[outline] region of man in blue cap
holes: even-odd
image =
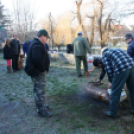
[[[83,37],[83,33],[82,32],[78,32],[78,37],[75,38],[72,44],[72,45],[74,48],[74,52],[76,64],[76,68],[77,74],[78,77],[82,77],[81,70],[81,60],[83,61],[84,71],[84,75],[88,70],[87,55],[87,50],[89,54],[90,52],[91,54],[91,50],[88,42],[86,39],[86,38]]]

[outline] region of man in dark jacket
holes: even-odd
[[[18,37],[16,33],[15,35],[14,33],[13,38],[10,43],[11,48],[12,52],[12,68],[14,72],[19,71],[18,66],[18,61],[20,53],[20,44],[18,39],[17,41]]]
[[[134,115],[134,63],[132,58],[124,51],[120,49],[106,49],[104,53],[103,54],[102,58],[98,58],[94,59],[94,63],[93,61],[94,66],[102,68],[100,76],[100,82],[104,77],[107,72],[108,80],[111,84],[112,82],[112,92],[109,105],[109,111],[107,112],[106,113],[107,116],[112,117],[117,117],[117,114],[120,102],[120,98],[121,92],[125,83],[127,84],[128,89],[130,93],[130,97],[132,102],[132,112]]]
[[[30,47],[31,41],[30,40],[26,40],[24,44],[23,45],[23,54],[25,55],[26,54],[27,55]]]
[[[128,43],[128,47],[127,52],[129,56],[133,58],[134,61],[134,42],[133,37],[131,33],[127,33],[125,37],[126,42]]]
[[[46,71],[49,71],[49,68],[50,62],[48,54],[44,47],[44,45],[47,41],[49,37],[47,31],[45,30],[40,30],[37,35],[38,38],[34,38],[31,44],[26,61],[26,63],[25,70],[28,75],[30,75],[34,84],[34,88],[33,90],[34,92],[34,96],[37,109],[39,115],[44,117],[48,117],[52,114],[47,111],[48,106],[45,105],[45,89],[46,81],[45,79],[46,75]]]

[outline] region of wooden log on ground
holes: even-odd
[[[90,97],[99,101],[109,102],[110,98],[110,96],[107,91],[108,90],[103,89],[100,87],[99,86],[99,85],[95,83],[90,82],[88,83],[87,84],[84,89],[85,93]]]

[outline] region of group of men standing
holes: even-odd
[[[119,49],[110,49],[108,48],[103,51],[102,58],[95,58],[93,62],[94,66],[101,68],[100,79],[96,82],[101,82],[107,72],[108,80],[111,84],[112,82],[112,92],[109,107],[109,111],[105,113],[107,116],[112,117],[117,117],[118,107],[119,109],[120,98],[121,92],[123,87],[126,82],[127,86],[130,93],[130,97],[132,102],[132,112],[134,115],[134,60],[133,62],[134,55],[134,42],[133,38],[131,34],[127,34],[126,36],[126,40],[129,45],[127,52],[123,50]],[[35,101],[38,113],[40,116],[47,117],[51,116],[51,113],[46,110],[50,107],[49,106],[45,104],[45,86],[46,82],[45,78],[46,74],[49,70],[50,60],[47,52],[44,48],[44,44],[48,41],[49,37],[48,32],[45,30],[40,30],[37,35],[37,38],[34,38],[31,44],[28,55],[26,61],[25,72],[31,77],[34,84],[34,90],[33,88]],[[82,32],[78,32],[78,37],[74,39],[72,45],[74,48],[74,52],[76,63],[76,68],[77,76],[80,77],[82,76],[81,71],[81,60],[83,61],[84,69],[84,74],[88,71],[87,56],[87,50],[89,54],[91,54],[91,50],[87,41],[83,36]]]

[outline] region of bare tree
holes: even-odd
[[[109,39],[109,34],[110,32],[114,32],[114,30],[111,26],[112,23],[114,19],[112,19],[112,15],[115,9],[108,12],[108,13],[103,11],[107,10],[106,9],[106,6],[105,5],[107,4],[108,0],[96,0],[98,4],[99,8],[97,22],[99,27],[100,41],[101,48],[105,47],[107,45],[108,37]]]
[[[50,38],[49,40],[49,44],[52,48],[53,42],[52,29],[52,23],[51,12],[49,15],[49,34]]]
[[[97,11],[95,10],[94,3],[92,4],[93,8],[93,15],[87,15],[87,19],[88,17],[91,21],[90,29],[91,29],[89,43],[91,47],[94,43],[95,31],[95,26],[96,28],[95,23],[95,21],[97,17]]]
[[[10,16],[4,13],[5,9],[3,5],[2,5],[0,1],[0,28],[3,28],[4,26],[4,28],[8,26],[10,24],[11,20],[10,21]]]
[[[58,45],[64,45],[72,43],[73,40],[75,36],[75,33],[71,24],[72,14],[70,12],[66,12],[64,13],[57,18],[56,19],[51,16],[51,21],[52,25],[51,28],[52,26],[51,30],[53,32],[49,33],[51,35],[52,33],[53,44],[60,46]],[[50,31],[49,28],[50,30],[50,21],[46,20],[43,22],[41,22],[45,25],[43,26],[46,30]]]
[[[13,0],[13,16],[12,14],[13,18],[13,26],[12,26],[15,32],[19,34],[21,40],[24,41],[27,39],[32,39],[32,34],[30,34],[30,37],[29,34],[30,33],[32,33],[35,28],[36,24],[35,20],[36,18],[36,14],[34,10],[35,10],[33,6],[32,5],[30,0]]]
[[[83,33],[85,37],[85,39],[86,37],[89,43],[88,35],[86,30],[83,24],[83,22],[81,12],[81,7],[83,0],[79,0],[79,1],[76,0],[75,3],[76,1],[77,12],[78,13],[76,13],[79,26],[78,30],[79,28]]]

